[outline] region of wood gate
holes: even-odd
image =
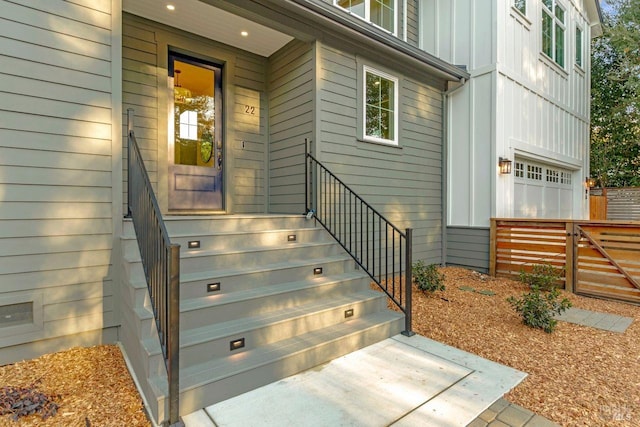
[[[604,221],[574,221],[515,219],[491,219],[490,273],[495,276],[516,276],[522,271],[530,271],[533,265],[547,263],[563,269],[563,280],[565,289],[581,294],[614,299],[640,304],[640,223]]]

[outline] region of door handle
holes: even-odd
[[[222,168],[222,143],[221,141],[217,141],[216,145],[216,149],[217,153],[216,152],[217,166],[218,170],[221,170]]]

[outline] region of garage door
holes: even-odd
[[[514,217],[568,219],[573,217],[573,198],[572,171],[554,166],[516,158],[514,162]]]

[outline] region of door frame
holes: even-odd
[[[214,214],[227,214],[230,208],[228,177],[232,175],[228,173],[231,162],[228,156],[227,142],[228,82],[228,68],[233,66],[233,58],[219,59],[210,55],[212,51],[211,46],[198,43],[189,43],[189,48],[182,48],[174,40],[170,42],[163,37],[158,40],[158,80],[159,84],[158,99],[158,197],[162,211],[169,215]],[[220,132],[223,161],[222,176],[223,186],[221,208],[214,210],[191,210],[169,209],[169,183],[172,151],[174,134],[170,131],[170,124],[174,120],[173,103],[173,77],[169,75],[170,62],[175,56],[179,60],[199,64],[209,65],[219,69],[221,100],[219,104],[222,116]]]

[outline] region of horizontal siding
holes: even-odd
[[[357,141],[357,101],[358,69],[359,65],[354,55],[335,47],[321,45],[319,71],[320,79],[319,84],[320,92],[319,133],[320,159],[326,166],[365,200],[401,229],[412,227],[414,239],[414,258],[433,263],[441,261],[441,250],[442,204],[441,199],[442,177],[442,127],[441,92],[428,82],[418,80],[402,74],[401,70],[386,69],[400,79],[400,148]]]
[[[158,89],[160,83],[157,76],[157,52],[156,35],[153,29],[147,28],[131,19],[130,15],[123,14],[123,44],[122,48],[123,56],[122,84],[123,114],[123,205],[127,202],[127,139],[126,135],[127,109],[134,109],[134,122],[136,138],[141,150],[141,154],[152,184],[157,190],[158,152]],[[127,208],[123,206],[125,213]]]
[[[314,85],[315,65],[313,46],[299,41],[293,41],[273,55],[269,60],[269,127],[270,139],[269,143],[270,175],[269,188],[270,192],[269,209],[271,213],[300,213],[304,211],[304,140],[313,134],[315,89]]]
[[[482,272],[487,273],[489,269],[489,236],[490,232],[488,228],[448,227],[446,233],[447,237],[446,248],[446,265],[462,266]]]
[[[89,331],[117,325],[113,308],[111,271],[113,232],[112,228],[111,171],[112,106],[111,95],[111,2],[107,0],[84,2],[24,0],[18,3],[0,0],[0,170],[0,285],[0,305],[31,301],[34,305],[34,324],[0,328],[0,348]]]

